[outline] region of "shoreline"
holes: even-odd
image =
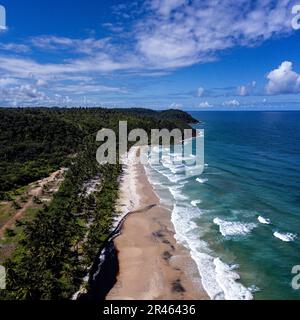
[[[125,168],[120,187],[119,209],[124,217],[127,214],[120,234],[113,239],[119,262],[119,271],[116,284],[107,295],[106,300],[209,300],[208,296],[202,285],[198,269],[188,250],[178,243],[175,238],[175,230],[171,220],[171,211],[160,205],[160,201],[148,179],[145,169],[142,164],[134,164],[132,160],[138,150],[131,150],[128,163]]]

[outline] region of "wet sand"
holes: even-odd
[[[202,286],[200,276],[195,263],[190,256],[188,250],[176,242],[174,235],[174,229],[171,220],[171,211],[160,205],[160,202],[148,180],[143,165],[128,163],[126,167],[122,182],[119,203],[120,209],[132,212],[127,217],[120,235],[113,241],[118,252],[119,271],[116,284],[109,293],[106,299],[111,300],[196,300],[210,299]]]

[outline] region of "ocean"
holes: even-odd
[[[145,166],[148,176],[163,204],[169,208],[176,233],[176,237],[190,252],[197,265],[205,289],[212,299],[300,299],[300,290],[292,289],[292,267],[300,264],[300,112],[191,112],[192,116],[202,122],[194,127],[205,130],[205,171],[198,177],[185,177],[167,160],[163,158],[160,164]]]

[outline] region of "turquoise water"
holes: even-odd
[[[300,290],[294,290],[291,285],[293,276],[291,272],[294,265],[300,265],[300,112],[193,112],[193,116],[203,122],[197,128],[205,129],[205,170],[202,176],[185,178],[165,163],[148,168],[150,178],[163,202],[171,208],[177,239],[189,249],[198,266],[205,289],[213,299],[300,299]]]

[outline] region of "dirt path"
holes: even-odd
[[[35,189],[34,186],[28,193],[29,198],[27,202],[23,205],[21,209],[18,209],[14,215],[0,228],[0,237],[1,239],[4,235],[5,230],[10,228],[14,226],[15,222],[23,216],[27,209],[33,207],[34,205],[33,199],[36,197],[41,196],[43,191],[43,187],[48,184],[54,181],[56,177],[63,173],[64,169],[61,169],[53,173],[48,177],[38,181],[38,185]],[[34,185],[35,183],[31,184]]]

